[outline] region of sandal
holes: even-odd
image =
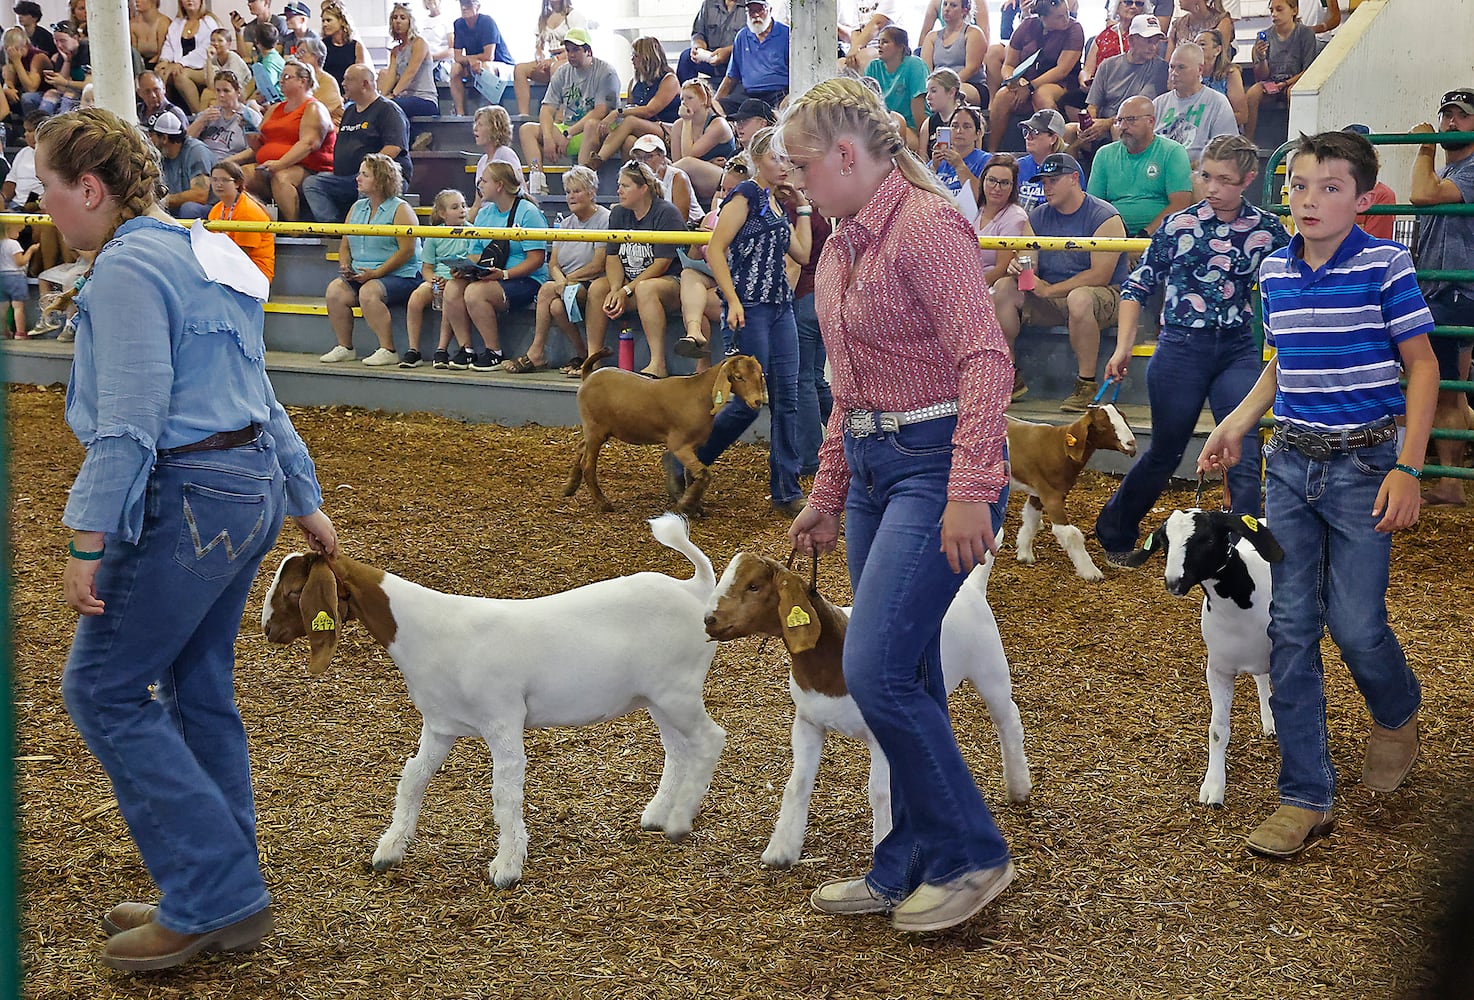
[[[679,339],[674,346],[674,352],[679,356],[698,360],[710,356],[710,347],[708,341],[688,335]]]
[[[574,356],[561,370],[563,375],[568,378],[575,379],[580,379],[582,367],[587,358],[583,356]]]
[[[670,377],[669,374],[661,374],[645,370],[643,370],[636,372],[637,375],[650,380],[662,380]]]
[[[504,361],[501,366],[501,370],[513,374],[526,374],[546,371],[549,366],[545,363],[535,363],[525,354],[514,359]]]

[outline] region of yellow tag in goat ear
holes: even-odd
[[[811,624],[812,619],[808,613],[803,610],[800,606],[795,605],[790,609],[785,622],[788,627],[793,628]]]
[[[1253,516],[1245,513],[1241,518],[1243,524],[1252,532],[1256,532],[1259,527],[1259,521]]]
[[[1073,447],[1077,442],[1077,438],[1071,433],[1067,432],[1065,436],[1065,442],[1068,447]]]
[[[337,628],[334,618],[325,611],[319,611],[311,623],[311,627],[314,632],[333,631]]]

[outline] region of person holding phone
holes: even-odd
[[[1299,22],[1299,0],[1272,0],[1270,7],[1271,29],[1260,33],[1252,52],[1254,76],[1257,82],[1246,91],[1247,115],[1243,134],[1253,139],[1257,127],[1259,109],[1265,101],[1289,104],[1289,91],[1309,66],[1318,52],[1318,43],[1312,30]]]
[[[931,160],[932,170],[951,194],[959,210],[969,222],[975,222],[982,202],[981,179],[991,155],[977,147],[982,135],[983,121],[979,112],[972,107],[960,106],[954,112],[949,124],[938,129]]]

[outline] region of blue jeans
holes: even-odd
[[[359,197],[356,175],[340,176],[330,173],[315,173],[306,177],[301,184],[301,193],[308,205],[314,221],[325,223],[344,223],[351,207]]]
[[[1141,520],[1157,501],[1182,459],[1205,401],[1220,421],[1244,399],[1261,373],[1260,352],[1249,332],[1213,330],[1186,330],[1168,327],[1161,332],[1146,375],[1152,422],[1150,446],[1137,460],[1097,518],[1094,531],[1103,548],[1112,553],[1133,550],[1139,538]],[[1234,513],[1259,515],[1260,509],[1259,445],[1257,431],[1243,437],[1241,461],[1227,472],[1226,479]]]
[[[769,400],[770,422],[770,496],[775,505],[800,499],[803,495],[798,482],[799,459],[796,449],[798,344],[793,308],[789,302],[779,305],[758,303],[744,306],[745,325],[734,338],[742,352],[756,357],[763,368]],[[759,414],[734,395],[730,402],[716,415],[709,438],[697,451],[697,457],[705,465],[710,465],[753,424]],[[723,337],[729,337],[724,322]]]
[[[903,899],[924,882],[945,883],[970,872],[1003,865],[1009,858],[1007,847],[960,752],[951,726],[940,656],[941,621],[966,577],[952,572],[940,550],[940,521],[946,504],[955,416],[900,427],[898,431],[857,439],[845,433],[844,450],[852,476],[847,498],[845,534],[854,602],[845,642],[844,673],[847,687],[889,762],[893,829],[875,848],[868,881],[873,890],[893,900]],[[1002,525],[1007,487],[991,510],[994,532]]]
[[[161,897],[157,921],[180,934],[204,933],[246,918],[271,903],[259,867],[246,733],[234,700],[234,646],[247,598],[261,560],[273,546],[282,522],[284,481],[268,437],[249,447],[160,458],[147,486],[144,528],[137,545],[110,539],[96,578],[97,595],[107,604],[103,615],[81,618],[61,682],[65,704],[72,721],[109,777],[121,812]]]
[[[1270,677],[1274,686],[1271,700],[1281,757],[1280,802],[1320,811],[1331,809],[1335,790],[1335,774],[1328,748],[1321,639],[1327,626],[1376,724],[1395,729],[1409,721],[1420,706],[1420,687],[1387,620],[1385,597],[1388,582],[1392,533],[1375,532],[1371,513],[1379,488],[1397,459],[1397,441],[1316,462],[1287,447],[1267,448],[1267,520],[1286,557],[1272,566]]]
[[[818,469],[818,452],[833,406],[832,394],[824,373],[826,355],[815,307],[815,298],[812,293],[794,301],[794,311],[798,339],[797,413],[796,444],[801,474],[812,474]]]
[[[412,120],[416,117],[439,117],[439,103],[422,97],[401,94],[391,99],[402,110],[409,125],[409,137],[411,141],[421,132],[427,131],[427,126],[418,125]]]

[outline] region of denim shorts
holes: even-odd
[[[536,301],[541,285],[536,279],[530,276],[522,276],[501,281],[500,285],[507,300],[507,310],[513,310],[527,307]]]
[[[1460,289],[1446,289],[1426,301],[1436,326],[1474,326],[1474,294]],[[1439,336],[1430,336],[1430,344],[1438,361],[1440,380],[1455,380],[1459,378],[1458,371],[1460,356],[1469,353],[1474,342],[1468,339]]]
[[[6,301],[26,301],[29,296],[29,287],[27,279],[22,271],[0,271],[0,288],[3,292]]]
[[[378,281],[384,288],[384,301],[386,305],[392,306],[407,303],[412,293],[422,284],[422,279],[419,275],[411,276],[388,275],[374,280]]]

